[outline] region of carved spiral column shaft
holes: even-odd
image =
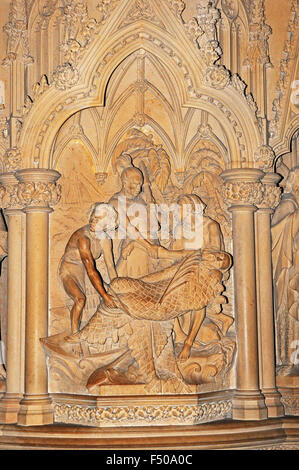
[[[40,339],[48,334],[48,261],[49,229],[49,214],[52,210],[49,205],[55,203],[57,198],[57,189],[55,182],[59,176],[58,172],[47,170],[30,170],[18,170],[17,175],[20,182],[19,187],[19,195],[25,203],[26,223],[26,330],[25,353],[25,394],[20,407],[18,423],[25,425],[34,425],[49,424],[53,422],[53,411],[48,393],[48,378],[46,362]]]
[[[238,349],[237,356],[236,381],[237,388],[233,402],[233,418],[244,420],[258,420],[267,418],[267,411],[264,400],[259,388],[259,369],[258,346],[257,313],[256,282],[255,249],[254,213],[256,209],[254,203],[259,194],[259,186],[257,182],[263,174],[261,170],[249,169],[226,170],[222,175],[226,183],[226,198],[231,205],[233,232],[234,282],[237,338]]]
[[[16,423],[19,409],[19,402],[22,397],[24,389],[23,381],[24,377],[24,358],[23,342],[24,308],[22,282],[23,261],[22,248],[24,238],[23,223],[23,214],[21,209],[18,205],[15,197],[16,193],[17,181],[13,173],[1,174],[0,180],[5,193],[2,198],[2,202],[5,212],[8,228],[8,258],[7,311],[7,344],[5,344],[6,356],[6,392],[0,403],[0,422],[5,423]]]

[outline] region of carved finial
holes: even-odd
[[[5,66],[16,60],[19,54],[18,50],[23,50],[23,54],[21,58],[23,62],[27,64],[33,62],[33,59],[30,55],[28,37],[27,23],[26,4],[25,0],[12,0],[10,7],[9,22],[4,26],[4,30],[8,36],[7,47],[7,53],[5,58],[2,63]],[[19,48],[20,43],[23,47]]]

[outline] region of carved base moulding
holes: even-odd
[[[110,450],[110,451],[131,449],[140,450],[162,449],[193,450],[230,450],[299,450],[299,419],[294,417],[286,417],[255,422],[249,421],[236,421],[228,420],[195,425],[175,426],[143,426],[139,427],[125,426],[100,428],[88,426],[63,424],[59,423],[49,426],[35,427],[37,426],[23,427],[15,425],[1,425],[0,430],[0,449],[40,449],[44,450],[48,449],[67,450],[73,449],[80,450]]]
[[[277,383],[278,389],[282,397],[281,401],[284,407],[286,415],[299,416],[299,376],[277,376]]]
[[[104,427],[115,427],[132,426],[136,427],[153,426],[178,426],[195,425],[215,421],[220,421],[231,418],[232,402],[227,392],[222,394],[216,394],[212,397],[199,398],[197,394],[185,396],[134,396],[112,397],[104,396],[91,398],[87,396],[74,396],[59,394],[52,395],[54,410],[54,419],[56,423],[66,423],[77,425]]]

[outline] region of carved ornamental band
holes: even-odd
[[[260,182],[229,182],[224,185],[224,191],[223,189],[224,198],[228,204],[233,205],[239,204],[243,205],[245,204],[254,205],[260,208],[267,208],[274,209],[279,204],[281,197],[281,189],[274,185],[267,185]]]
[[[36,183],[18,183],[17,193],[18,199],[20,203],[27,207],[38,206],[43,206],[47,207],[56,205],[59,201],[61,196],[61,185],[54,183],[45,183],[40,182]]]
[[[54,183],[19,183],[17,184],[12,184],[5,186],[0,186],[1,208],[6,209],[19,208],[36,206],[43,207],[50,207],[55,205],[59,202],[61,195],[61,185]]]
[[[229,182],[224,185],[224,197],[227,203],[233,205],[238,204],[242,204],[257,205],[261,203],[263,199],[263,185],[259,182]]]
[[[20,170],[15,173],[5,173],[1,175],[0,180],[1,185],[0,188],[1,208],[6,209],[21,209],[31,207],[42,207],[47,208],[55,205],[59,202],[61,195],[61,185],[56,183],[56,181],[60,176],[58,172],[52,170],[40,169],[29,169],[25,170]]]

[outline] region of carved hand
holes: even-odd
[[[102,296],[105,304],[107,307],[113,308],[117,308],[117,306],[114,299],[110,294],[106,294],[105,296]]]
[[[134,248],[134,242],[132,242],[123,249],[121,254],[122,258],[126,260],[131,253]]]

